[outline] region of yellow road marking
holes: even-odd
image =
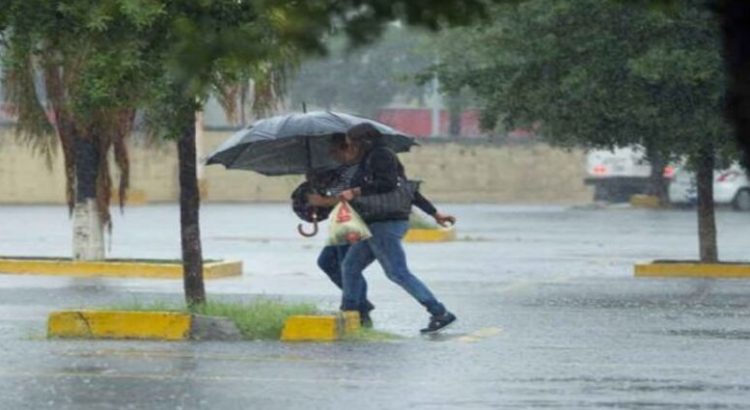
[[[500,334],[502,331],[502,329],[498,327],[490,327],[486,328],[483,328],[471,333],[461,336],[456,339],[461,342],[471,343],[475,343],[487,338]]]

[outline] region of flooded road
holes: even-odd
[[[460,319],[440,336],[419,336],[428,316],[406,293],[386,279],[378,266],[367,270],[375,328],[401,336],[393,341],[373,343],[287,344],[276,342],[178,343],[48,340],[44,337],[46,314],[59,308],[108,306],[135,301],[182,301],[182,282],[171,280],[93,279],[0,275],[0,409],[124,409],[369,408],[480,409],[489,408],[750,409],[750,282],[745,280],[634,279],[633,264],[654,259],[696,259],[698,251],[695,212],[526,206],[446,205],[443,209],[458,216],[458,242],[406,245],[410,267]],[[204,258],[244,260],[243,277],[207,281],[208,297],[218,300],[249,300],[259,297],[312,301],[324,309],[336,309],[339,294],[314,264],[325,235],[312,239],[299,238],[292,212],[284,205],[205,205],[201,210]],[[137,258],[179,258],[179,211],[173,204],[129,208],[115,218],[110,256]],[[0,232],[0,255],[67,256],[70,252],[71,227],[64,207],[0,207],[5,224]],[[723,210],[718,214],[719,254],[722,260],[750,260],[750,215]]]

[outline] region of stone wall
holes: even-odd
[[[424,180],[423,192],[433,200],[443,202],[540,203],[583,203],[591,200],[591,190],[583,185],[584,171],[584,157],[581,151],[565,151],[541,145],[504,147],[487,144],[426,143],[401,156],[410,177]],[[15,142],[10,129],[0,129],[0,203],[65,203],[61,153],[56,154],[49,169],[45,166],[45,159]],[[227,170],[220,166],[210,166],[203,169],[205,200],[221,202],[286,201],[291,191],[301,181],[300,177],[266,177],[249,171]],[[156,147],[133,143],[130,147],[131,167],[131,198],[140,197],[149,202],[175,201],[178,196],[176,148],[172,144]],[[209,153],[230,134],[226,132],[207,132],[203,139],[202,153]]]

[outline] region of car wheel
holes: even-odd
[[[735,209],[741,211],[750,211],[750,189],[745,188],[738,191],[733,200],[732,204]]]

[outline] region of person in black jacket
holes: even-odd
[[[422,333],[436,332],[454,322],[456,318],[408,268],[405,254],[401,241],[409,228],[408,215],[400,212],[369,216],[365,220],[373,236],[367,240],[353,244],[347,252],[342,265],[343,292],[342,301],[342,310],[356,310],[360,304],[361,292],[364,285],[363,270],[375,260],[379,262],[390,280],[399,285],[427,309],[431,315],[427,327],[420,329]],[[360,164],[351,184],[352,188],[342,191],[339,195],[340,199],[350,201],[360,196],[376,195],[390,192],[398,188],[400,179],[406,180],[404,168],[395,153],[384,144],[382,134],[371,124],[363,123],[350,128],[347,133],[347,141],[351,147],[352,155]]]
[[[303,206],[307,209],[315,206],[316,212],[329,211],[339,200],[337,196],[352,185],[352,180],[356,175],[360,167],[359,159],[351,145],[347,143],[345,135],[333,135],[331,155],[342,165],[336,169],[308,176],[307,184],[316,186],[315,192],[310,192],[304,202],[294,206],[298,207]],[[342,263],[351,245],[325,246],[318,257],[317,264],[337,287],[343,288],[342,271]],[[413,204],[429,215],[433,217],[437,223],[443,226],[455,223],[455,218],[450,215],[440,213],[427,198],[417,192]],[[362,278],[358,308],[349,310],[359,310],[362,326],[372,327],[370,312],[375,306],[367,299],[367,288],[366,281]]]

